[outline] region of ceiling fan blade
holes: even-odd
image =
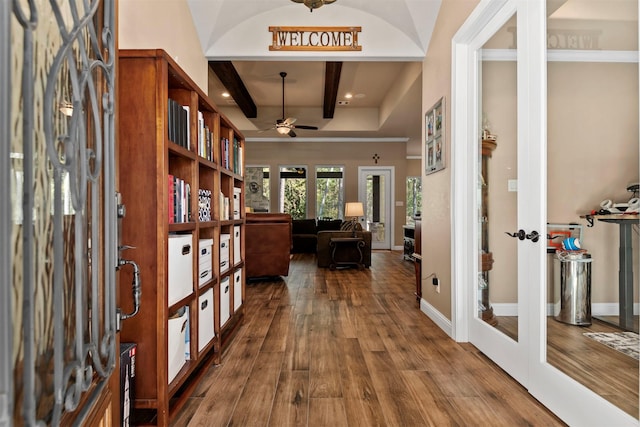
[[[290,125],[291,125],[296,122],[297,119],[295,118],[290,117],[285,120],[284,121],[285,124]]]
[[[314,126],[302,125],[296,125],[295,128],[298,129],[318,130],[318,127]]]
[[[292,130],[294,129],[290,129],[289,133],[287,134],[291,137],[295,137],[297,136],[295,132]]]

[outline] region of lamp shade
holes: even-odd
[[[347,202],[345,208],[345,217],[357,217],[364,216],[363,204],[360,202]]]

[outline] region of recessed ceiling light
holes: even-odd
[[[223,92],[222,95],[225,99],[226,98],[230,97],[230,94],[227,92]]]
[[[354,96],[350,93],[346,93],[345,96],[346,99],[350,99]]]

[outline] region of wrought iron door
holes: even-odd
[[[0,199],[0,272],[0,425],[81,424],[107,386],[115,365],[117,335],[115,282],[118,263],[116,217],[114,124],[115,62],[115,0],[4,0],[0,6],[0,119]]]

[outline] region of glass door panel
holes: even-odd
[[[515,44],[516,18],[514,14],[482,48],[480,91],[481,130],[479,152],[480,189],[479,202],[479,227],[480,231],[479,246],[480,259],[479,266],[478,314],[480,318],[513,340],[518,341],[518,232],[518,189],[517,87],[516,48]]]
[[[638,1],[560,3],[550,0],[547,4],[547,221],[553,225],[555,240],[548,243],[551,249],[547,255],[547,285],[546,359],[549,364],[633,417],[638,418],[639,361],[596,341],[593,337],[621,342],[628,337],[637,337],[638,327],[638,287],[637,254],[632,252],[638,248],[637,215],[615,213],[614,206],[623,207],[639,195],[628,189],[629,183],[638,182],[639,171],[638,154]],[[563,250],[561,243],[564,236],[556,231],[572,231],[571,224],[579,224],[579,231],[572,234],[580,239],[579,250]],[[597,212],[591,224],[583,217],[593,210]]]
[[[372,232],[372,249],[391,249],[391,231],[392,223],[391,218],[392,174],[390,169],[386,168],[380,168],[376,169],[360,169],[359,188],[359,199],[364,203],[364,221],[363,228]]]

